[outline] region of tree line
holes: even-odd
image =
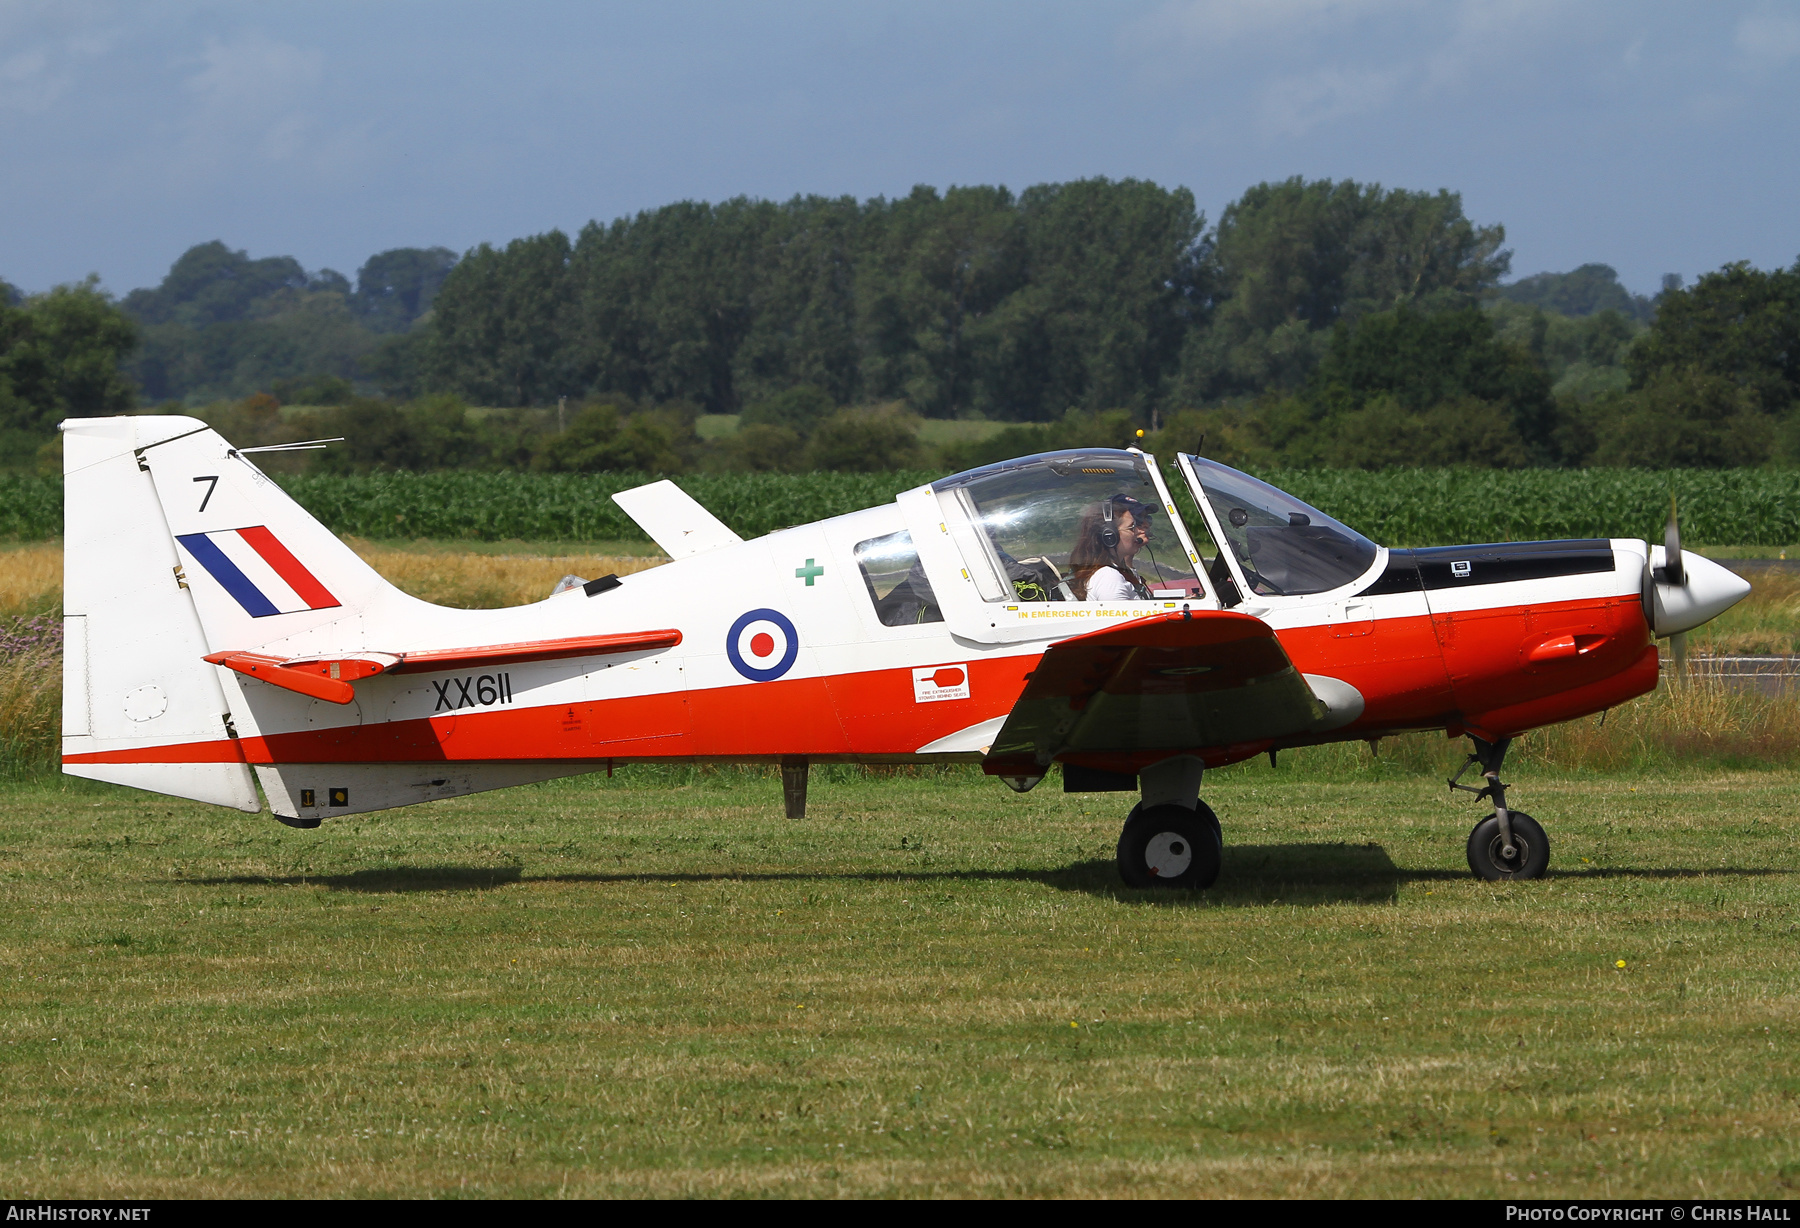
[[[1337,322],[1404,303],[1469,299],[1494,286],[1507,267],[1502,229],[1469,223],[1456,195],[1295,180],[1251,189],[1210,230],[1188,191],[1139,181],[1092,179],[1010,192],[1001,187],[919,188],[901,199],[818,198],[675,205],[583,229],[572,242],[558,231],[470,252],[446,280],[422,354],[425,380],[487,404],[528,405],[590,392],[692,402],[708,413],[731,414],[792,386],[814,385],[840,405],[901,400],[922,416],[1043,422],[1076,411],[1125,408],[1146,419],[1165,408],[1295,384],[1307,374]]]
[[[8,304],[0,324],[0,427],[23,441],[68,412],[113,412],[129,402],[182,398],[263,437],[300,429],[274,402],[334,405],[332,423],[366,441],[325,462],[362,468],[531,467],[554,470],[859,468],[955,462],[1044,441],[1114,442],[1121,422],[1207,441],[1210,452],[1247,463],[1372,468],[1403,464],[1716,466],[1800,462],[1794,359],[1800,352],[1800,271],[1732,265],[1649,299],[1627,293],[1604,264],[1502,284],[1510,265],[1502,227],[1471,222],[1456,195],[1298,178],[1251,188],[1209,226],[1186,190],[1103,178],[1028,188],[920,188],[900,199],[685,202],[614,221],[470,250],[398,249],[371,258],[355,279],[205,243],[184,254],[161,285],[113,303],[91,283]],[[990,442],[925,446],[920,421],[976,418],[1015,424]],[[701,439],[695,424],[736,416],[729,446]]]

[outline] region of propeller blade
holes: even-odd
[[[1671,648],[1673,659],[1675,679],[1679,682],[1685,682],[1687,670],[1687,638],[1685,632],[1677,632],[1670,637]]]
[[[1670,514],[1665,531],[1665,577],[1667,583],[1677,586],[1684,586],[1686,582],[1685,571],[1682,562],[1679,526],[1677,516],[1675,495],[1671,494]]]

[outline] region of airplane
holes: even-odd
[[[1453,784],[1493,803],[1468,838],[1470,871],[1486,880],[1539,878],[1551,851],[1542,825],[1508,804],[1500,773],[1511,741],[1528,730],[1608,710],[1658,685],[1658,638],[1679,637],[1741,600],[1749,584],[1681,546],[1672,514],[1666,543],[1603,539],[1388,549],[1270,484],[1197,454],[1178,453],[1171,468],[1200,515],[1180,515],[1162,466],[1137,446],[1054,451],[972,469],[901,493],[893,502],[744,540],[669,480],[612,496],[672,561],[636,574],[598,577],[524,606],[479,611],[441,608],[398,591],[203,421],[151,414],[63,421],[65,492],[64,772],[258,814],[304,829],[345,816],[652,761],[779,764],[787,815],[802,818],[811,763],[972,764],[1024,792],[1059,767],[1066,792],[1136,792],[1116,849],[1119,875],[1128,887],[1209,888],[1221,873],[1222,827],[1200,795],[1204,771],[1284,749],[1430,730],[1473,742]]]

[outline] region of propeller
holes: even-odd
[[[1683,682],[1687,667],[1686,633],[1719,616],[1751,591],[1749,583],[1726,568],[1699,555],[1685,556],[1682,550],[1676,501],[1672,492],[1664,542],[1664,561],[1647,578],[1651,583],[1646,595],[1650,603],[1647,609],[1656,638],[1668,638],[1673,662],[1673,685]]]
[[[1675,495],[1671,492],[1670,511],[1665,530],[1665,555],[1664,582],[1675,587],[1685,587],[1687,582],[1682,559],[1679,528]],[[1685,679],[1687,659],[1686,631],[1680,631],[1669,636],[1676,680]]]

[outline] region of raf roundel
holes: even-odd
[[[753,681],[770,681],[780,678],[790,670],[798,655],[798,636],[792,621],[774,609],[762,608],[747,612],[733,623],[726,637],[726,651],[733,667],[743,676]]]

